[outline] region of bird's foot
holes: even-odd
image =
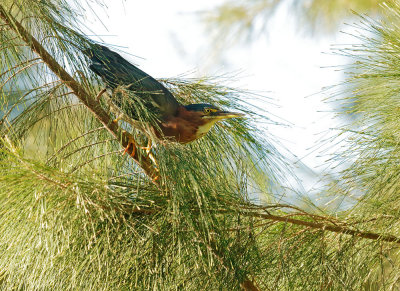
[[[146,150],[147,158],[148,156],[153,163],[156,168],[156,170],[158,170],[157,167],[158,169],[158,164],[156,159],[154,155],[145,147],[141,147],[141,149]]]
[[[152,181],[154,184],[158,184],[160,179],[159,175],[155,176],[152,180]]]
[[[119,121],[123,119],[123,114],[119,114],[121,115],[118,115],[116,119],[113,120],[113,124],[114,123],[118,124]]]
[[[140,147],[140,149],[145,150],[146,154],[149,154],[151,152],[152,146],[148,146],[144,147]]]
[[[128,144],[125,149],[123,153],[123,155],[127,153],[132,157],[134,157],[136,152],[136,144],[135,140],[131,137],[130,136],[128,143]],[[131,151],[129,150],[132,149]]]
[[[148,137],[147,144],[147,146],[145,147],[141,147],[142,150],[146,150],[145,151],[148,156],[150,152],[151,152],[152,146],[152,141],[150,137]]]
[[[150,138],[148,139],[148,143],[146,147],[140,147],[143,151],[144,149],[146,153],[148,157],[149,157],[156,167],[158,167],[158,164],[154,156],[151,152],[152,146],[152,142]]]
[[[154,164],[156,167],[157,169],[158,165],[157,161],[154,156],[151,152],[150,152],[149,151],[148,156]]]

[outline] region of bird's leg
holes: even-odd
[[[134,157],[136,152],[136,143],[133,137],[129,136],[128,144],[125,149],[123,153],[123,155],[127,153],[132,146],[132,152],[130,154],[131,157]]]
[[[124,119],[124,115],[125,114],[121,113],[116,117],[117,118],[113,120],[114,123],[118,123],[120,120]]]
[[[148,138],[148,142],[146,147],[141,147],[142,150],[145,150],[147,155],[151,152],[152,146],[152,142],[150,138]]]
[[[145,150],[146,153],[148,157],[149,157],[156,167],[158,167],[157,161],[156,160],[154,156],[151,152],[152,146],[152,141],[150,137],[148,137],[148,143],[146,147],[141,147],[141,149]]]
[[[158,174],[157,176],[156,176],[152,179],[153,183],[158,184],[158,181],[160,177],[159,176]]]
[[[158,164],[153,154],[151,153],[148,154],[149,157],[156,167],[157,170],[158,168]]]

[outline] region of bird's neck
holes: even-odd
[[[208,132],[212,125],[208,126],[201,116],[201,113],[196,112],[187,110],[184,106],[180,106],[178,110],[176,115],[167,119],[161,123],[160,128],[164,135],[164,138],[171,138],[180,143],[186,143],[191,142],[199,138]]]
[[[196,139],[199,138],[200,138],[207,134],[212,127],[216,122],[216,120],[213,120],[211,121],[198,126],[197,128],[196,135]]]

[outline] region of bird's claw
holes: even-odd
[[[156,167],[158,167],[158,164],[154,156],[151,152],[153,145],[152,147],[152,142],[150,138],[149,137],[148,143],[146,147],[140,147],[140,149],[145,150],[146,153],[148,157],[149,157]]]
[[[152,148],[152,146],[149,147],[149,146],[145,147],[140,147],[140,149],[145,150],[146,154],[149,154]]]
[[[123,117],[124,116],[120,115],[118,116],[117,117],[117,118],[113,120],[113,123],[119,124],[118,123]]]
[[[151,146],[150,148],[148,147],[140,147],[143,151],[144,149],[147,155],[154,164],[157,168],[158,166],[158,164],[154,156],[151,152]]]
[[[130,154],[129,155],[132,157],[134,157],[136,152],[136,144],[133,138],[130,138],[128,142],[128,144],[123,153],[124,156],[127,152],[128,154],[130,149],[132,146],[132,150]]]
[[[160,179],[159,175],[155,176],[152,180],[152,181],[154,184],[158,184],[159,183],[159,179]]]

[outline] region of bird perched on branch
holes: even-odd
[[[205,135],[212,127],[215,123],[224,119],[243,116],[243,114],[232,112],[222,110],[215,106],[210,104],[195,104],[183,105],[178,102],[170,91],[155,79],[138,68],[126,60],[117,53],[104,46],[95,44],[84,52],[91,60],[90,69],[102,78],[106,85],[106,87],[112,91],[112,99],[117,105],[121,105],[123,101],[120,95],[115,92],[122,87],[126,90],[131,91],[143,102],[149,111],[155,113],[157,119],[156,124],[151,125],[157,137],[164,140],[172,140],[183,144],[191,142]],[[135,120],[138,119],[136,111],[128,109],[122,108],[129,117]],[[128,148],[133,145],[133,155],[136,149],[135,141],[131,140]]]

